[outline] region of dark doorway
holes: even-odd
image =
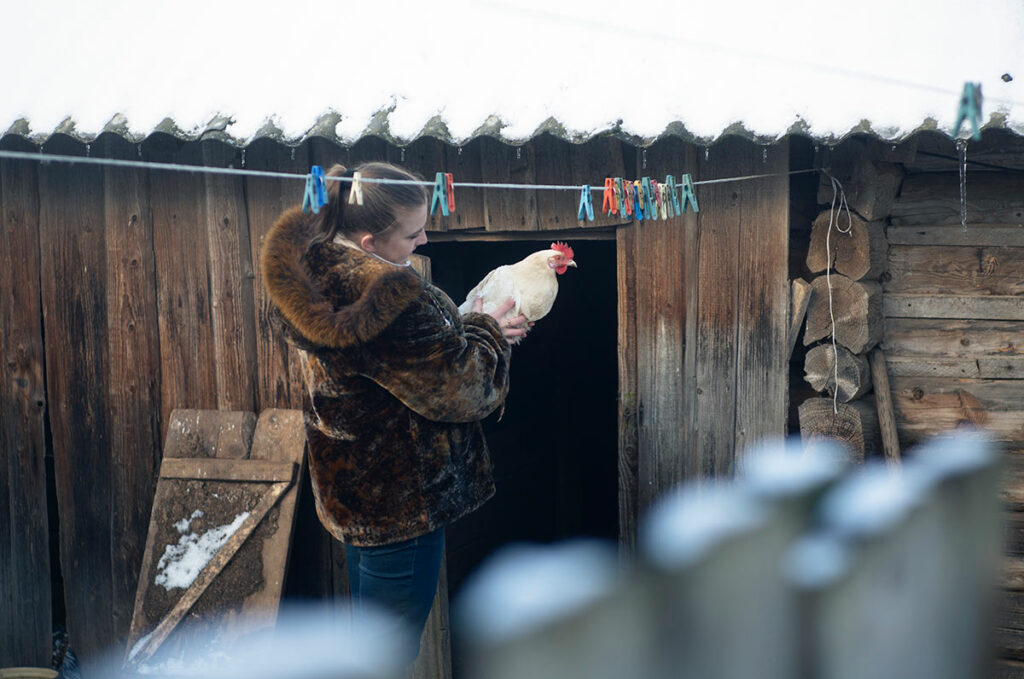
[[[464,579],[489,555],[505,544],[521,541],[549,542],[578,535],[616,540],[618,529],[617,434],[617,343],[616,250],[614,241],[569,241],[579,266],[559,277],[559,293],[552,311],[538,323],[527,338],[513,349],[510,393],[500,422],[497,413],[485,419],[484,426],[495,469],[497,495],[479,510],[449,527],[447,533],[449,597],[457,597]],[[431,258],[433,281],[459,305],[467,293],[489,270],[550,246],[550,241],[432,242],[416,251]]]

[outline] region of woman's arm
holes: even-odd
[[[461,322],[449,325],[435,306],[422,299],[413,304],[378,338],[367,346],[367,358],[363,374],[387,390],[411,409],[427,419],[450,422],[468,422],[480,420],[495,410],[507,396],[509,364],[511,349],[497,321],[489,315],[473,312],[461,317]]]

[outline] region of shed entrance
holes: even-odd
[[[615,540],[618,536],[617,419],[616,248],[613,240],[569,240],[580,267],[559,277],[559,293],[552,311],[537,324],[526,339],[513,349],[510,394],[500,421],[496,412],[483,422],[494,465],[497,490],[495,496],[479,510],[450,526],[447,532],[448,579],[450,596],[456,597],[465,577],[500,546],[517,541],[546,542],[583,535]],[[430,258],[432,280],[459,305],[467,293],[488,271],[550,246],[550,241],[431,242],[416,251]]]

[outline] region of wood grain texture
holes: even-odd
[[[960,181],[958,171],[909,174],[903,183],[898,201],[893,204],[891,214],[891,224],[899,226],[908,225],[959,225],[961,221]],[[1019,224],[1024,222],[1024,175],[998,172],[972,172],[968,170],[966,178],[966,195],[967,217],[969,224]]]
[[[836,342],[857,354],[866,352],[880,340],[882,335],[882,320],[883,296],[879,284],[871,281],[854,281],[840,274],[821,275],[812,281],[813,297],[808,308],[803,341],[806,346],[819,340],[831,337],[834,322]]]
[[[419,655],[408,672],[408,679],[452,679],[451,639],[451,626],[449,616],[447,576],[447,557],[443,554],[437,590],[430,614],[421,635]]]
[[[1024,321],[1024,296],[977,296],[889,293],[882,296],[882,309],[885,317],[999,320]]]
[[[954,319],[910,318],[887,317],[884,321],[882,348],[891,353],[906,356],[964,357],[969,358],[984,356],[991,357],[1012,357],[1024,355],[1024,322]]]
[[[0,666],[49,666],[50,654],[51,613],[50,564],[45,459],[45,418],[47,397],[44,370],[44,350],[40,288],[39,201],[36,163],[0,160],[0,300],[18,300],[18,304],[0,303],[0,404],[0,516],[0,602],[0,630]]]
[[[303,183],[299,181],[259,177],[246,177],[244,186],[249,228],[250,258],[256,271],[253,286],[256,361],[255,410],[259,412],[269,408],[301,408],[301,375],[296,350],[286,343],[270,322],[271,302],[258,273],[260,253],[264,239],[279,215],[285,210],[301,203]],[[308,145],[303,145],[292,151],[266,139],[250,144],[247,150],[247,167],[256,170],[268,170],[288,172],[306,172],[309,168]]]
[[[871,388],[872,382],[867,358],[862,355],[856,355],[838,345],[834,347],[828,342],[812,348],[807,352],[804,365],[805,379],[816,391],[836,396],[840,402],[848,402],[865,394]]]
[[[60,521],[61,566],[64,579],[68,629],[84,675],[116,636],[114,627],[113,576],[112,555],[115,537],[111,527],[112,505],[110,486],[112,474],[110,415],[106,402],[109,385],[106,300],[107,272],[104,213],[103,171],[97,167],[50,164],[39,168],[41,290],[46,348],[45,354],[49,414]],[[51,141],[47,153],[84,154],[84,147],[64,140]]]
[[[688,476],[695,476],[696,469],[683,447],[686,422],[685,334],[687,313],[686,300],[688,229],[694,228],[695,222],[687,217],[664,221],[638,220],[633,227],[635,260],[636,366],[639,451],[637,467],[638,508],[642,512],[656,497]],[[666,173],[686,162],[686,147],[681,145],[665,155],[648,154],[648,169],[653,175]]]
[[[787,266],[789,247],[789,178],[784,174],[789,168],[789,143],[783,140],[768,148],[751,147],[742,151],[735,174],[742,175],[744,170],[777,175],[743,183],[737,281],[736,429],[733,455],[735,461],[749,448],[769,440],[781,440],[785,435],[788,398],[789,280]]]
[[[807,267],[812,273],[820,273],[829,267],[853,280],[876,279],[887,269],[887,248],[884,223],[880,221],[868,222],[858,215],[827,210],[818,215],[813,224],[806,261]]]
[[[883,285],[885,293],[948,294],[971,296],[993,295],[1024,296],[1024,248],[992,247],[913,246],[892,246],[889,252],[889,275]]]
[[[456,193],[456,210],[454,215],[447,218],[440,215],[440,211],[430,221],[434,228],[442,231],[459,232],[472,229],[482,231],[487,230],[487,215],[485,193],[481,188],[457,188]],[[444,170],[452,173],[455,182],[483,182],[483,162],[481,154],[481,140],[474,140],[463,146],[458,147],[443,145]],[[429,181],[433,179],[430,167],[425,166],[421,169]],[[442,170],[440,166],[434,172]]]
[[[253,411],[255,407],[256,342],[254,294],[255,270],[249,238],[249,227],[242,177],[206,173],[204,177],[204,204],[205,240],[208,251],[211,321],[215,366],[216,403],[219,410]],[[205,141],[201,142],[204,165],[216,167],[237,166],[241,164],[238,151],[220,142]]]
[[[906,444],[965,424],[983,427],[989,431],[999,440],[1012,443],[1024,442],[1024,380],[997,380],[955,379],[939,377],[907,377],[891,375],[894,406],[899,425],[901,443]]]
[[[874,386],[875,400],[878,416],[883,452],[887,462],[891,465],[899,463],[901,456],[898,435],[898,429],[892,399],[891,389],[885,354],[882,349],[876,348],[869,354],[869,359],[872,381]]]
[[[988,247],[1024,247],[1024,231],[1019,224],[981,224],[968,222],[966,232],[961,224],[951,225],[941,225],[927,224],[915,226],[889,226],[886,233],[889,245],[936,245]]]
[[[812,295],[811,285],[802,279],[798,278],[791,281],[790,304],[790,318],[788,336],[788,356],[791,356],[801,329]]]
[[[871,399],[834,404],[831,398],[812,398],[804,401],[799,407],[799,411],[801,438],[805,444],[823,440],[833,440],[843,446],[851,463],[859,464],[881,452],[877,413],[874,404]]]
[[[847,202],[851,209],[868,221],[884,219],[890,212],[903,180],[903,170],[899,164],[890,162],[873,162],[869,148],[871,142],[851,137],[845,140],[831,151],[825,161],[832,174],[840,183]],[[829,177],[822,173],[817,196],[818,204],[840,203]]]
[[[157,279],[157,304],[161,365],[160,400],[162,431],[161,440],[166,437],[171,411],[177,408],[211,409],[217,407],[216,364],[210,303],[208,249],[205,225],[205,192],[203,176],[177,172],[160,173],[150,171],[154,247]],[[180,144],[168,140],[151,138],[143,147],[145,160],[202,165],[202,155],[197,143]]]
[[[533,190],[512,190],[500,189],[483,189],[484,211],[484,222],[488,231],[529,231],[538,229],[537,192]],[[529,143],[517,148],[488,137],[478,138],[482,172],[482,181],[489,183],[505,183],[528,184],[535,183],[534,147]]]
[[[638,464],[639,446],[637,388],[636,305],[636,270],[635,229],[625,228],[617,231],[617,327],[618,337],[617,348],[619,379],[618,414],[618,490],[620,555],[625,559],[635,554],[638,513]]]
[[[124,644],[129,632],[139,571],[145,547],[145,537],[156,480],[155,472],[160,455],[160,358],[157,310],[157,288],[148,174],[142,170],[109,167],[103,170],[106,257],[107,261],[106,304],[106,336],[109,346],[107,405],[109,415],[111,472],[109,488],[112,533],[115,538],[111,553],[114,589],[112,598],[116,643]],[[120,158],[136,158],[136,147],[113,135],[104,135],[103,155]]]

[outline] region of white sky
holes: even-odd
[[[0,14],[5,31],[0,47],[5,79],[0,105],[0,135],[19,117],[29,120],[33,133],[47,134],[69,115],[82,135],[97,134],[117,112],[125,115],[132,133],[144,135],[167,116],[188,132],[202,127],[218,113],[234,118],[229,134],[248,140],[269,117],[291,138],[301,137],[321,115],[334,110],[343,116],[336,132],[348,142],[361,136],[375,111],[394,106],[388,120],[393,136],[411,141],[434,115],[443,117],[455,141],[466,139],[493,114],[503,119],[506,139],[525,140],[548,118],[555,117],[572,133],[586,135],[607,129],[621,119],[623,130],[650,139],[678,120],[698,137],[713,138],[738,121],[755,134],[781,136],[800,119],[816,137],[841,136],[866,118],[880,135],[891,138],[911,132],[930,116],[949,131],[964,81],[981,81],[985,96],[984,117],[997,110],[1008,113],[1014,130],[1024,134],[1024,1],[864,0],[854,3],[820,0],[673,2],[658,0],[634,6],[603,0],[497,0],[430,3],[395,0],[374,2],[290,0],[286,2],[185,0],[42,0],[6,3]]]

